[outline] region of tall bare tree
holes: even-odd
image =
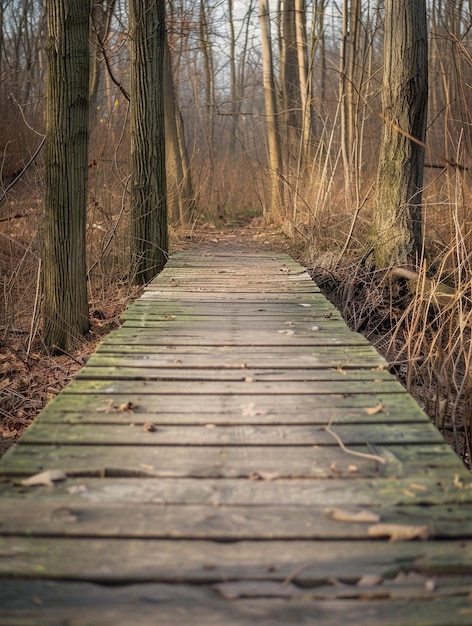
[[[135,273],[135,282],[143,284],[152,279],[165,265],[168,254],[167,207],[166,190],[165,151],[165,119],[163,90],[166,47],[165,16],[165,3],[161,0],[129,0],[130,16],[131,64],[130,107],[131,161],[132,251],[132,266]]]
[[[268,148],[268,157],[271,180],[271,198],[270,209],[266,212],[265,219],[280,219],[282,210],[282,188],[281,184],[282,162],[277,102],[275,84],[274,67],[271,40],[270,15],[268,4],[266,0],[259,0],[259,15],[262,43],[263,80]]]
[[[85,240],[88,146],[89,44],[89,0],[49,0],[47,5],[48,33],[47,49],[49,62],[47,98],[47,112],[45,178],[45,212],[43,266],[43,296],[44,342],[47,348],[52,351],[68,350],[73,347],[78,338],[87,332],[89,327],[86,274]]]
[[[91,22],[92,28],[91,51],[90,84],[90,102],[91,126],[94,122],[99,104],[98,99],[101,75],[101,61],[106,53],[104,45],[109,32],[115,6],[117,0],[91,0]]]
[[[297,40],[296,9],[295,0],[279,0],[279,9],[281,18],[280,49],[281,85],[284,126],[284,154],[286,161],[290,158],[297,159],[299,151],[302,122],[301,117],[302,109],[300,83],[299,61]]]
[[[166,171],[167,183],[167,201],[168,211],[175,224],[189,223],[193,218],[194,196],[192,180],[185,138],[180,135],[185,133],[183,126],[180,122],[180,113],[176,99],[169,46],[166,41],[166,48],[163,84],[165,116]]]
[[[341,103],[341,139],[345,184],[345,200],[348,207],[353,205],[353,180],[355,172],[360,166],[356,156],[358,152],[360,140],[358,120],[360,98],[363,76],[363,43],[361,37],[362,13],[362,0],[343,0],[343,30],[341,52],[340,91]]]
[[[202,55],[205,81],[205,128],[208,154],[213,171],[214,164],[215,144],[215,74],[214,61],[211,38],[210,38],[209,15],[210,8],[204,0],[200,0],[200,14],[199,18],[200,30],[200,43]]]
[[[377,266],[382,268],[397,264],[405,264],[420,251],[422,241],[422,212],[421,208],[424,165],[424,148],[428,93],[428,55],[426,11],[426,0],[385,0],[384,75],[382,90],[383,133],[378,174],[377,199],[374,223],[375,235],[375,258]]]

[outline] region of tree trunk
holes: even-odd
[[[206,138],[212,173],[214,169],[215,145],[215,91],[213,55],[208,24],[208,19],[207,12],[210,8],[205,8],[205,4],[204,0],[200,0],[200,42],[203,58],[205,81],[205,97],[206,119]]]
[[[293,161],[297,162],[299,153],[301,132],[301,113],[302,109],[301,100],[300,79],[297,34],[295,14],[295,0],[284,0],[281,4],[281,63],[281,86],[283,106],[283,118],[285,123],[284,136],[284,154],[286,163]]]
[[[296,22],[296,33],[298,60],[299,76],[300,94],[302,113],[302,120],[300,156],[300,169],[303,173],[308,165],[309,168],[312,157],[310,149],[313,140],[312,117],[312,82],[311,73],[309,68],[307,51],[308,47],[307,43],[306,22],[306,9],[305,0],[295,0]]]
[[[362,89],[363,71],[363,51],[360,37],[362,13],[361,0],[344,0],[343,7],[343,32],[341,54],[341,85],[340,89],[341,107],[341,141],[345,181],[345,199],[348,209],[352,208],[354,195],[353,190],[355,173],[359,174],[359,163],[357,158],[359,139],[359,133],[358,122],[360,93]]]
[[[374,222],[375,236],[374,253],[377,267],[384,268],[395,264],[406,264],[411,258],[420,253],[422,241],[422,213],[421,209],[424,163],[424,148],[411,138],[424,143],[425,139],[428,87],[427,71],[428,67],[426,13],[425,0],[387,0],[385,4],[385,60],[382,101],[384,123],[378,174],[377,202]]]
[[[178,123],[180,116],[176,101],[169,47],[166,41],[164,76],[165,131],[166,146],[167,205],[169,213],[172,217],[174,224],[181,224],[190,222],[193,217],[194,197],[188,157],[184,158],[181,149],[183,144],[186,151],[185,140],[180,142]]]
[[[280,220],[282,208],[281,185],[281,154],[276,95],[270,32],[270,18],[268,6],[266,0],[259,0],[261,37],[262,43],[263,78],[268,148],[268,156],[271,180],[271,202],[269,211],[266,211],[264,217],[268,220],[276,219]]]
[[[92,42],[90,49],[91,58],[90,65],[90,126],[93,127],[96,121],[98,109],[100,107],[99,98],[99,92],[101,73],[100,63],[104,53],[104,46],[105,40],[108,34],[116,0],[93,0],[91,8]]]
[[[86,255],[85,240],[88,148],[89,42],[89,2],[82,0],[49,0],[48,5],[48,37],[47,48],[49,63],[47,95],[46,157],[45,166],[45,206],[43,286],[44,343],[48,350],[55,351],[70,350],[89,328],[86,276]]]
[[[154,278],[163,268],[168,258],[168,244],[165,157],[165,122],[163,88],[163,75],[165,56],[165,2],[158,0],[130,0],[131,83],[130,90],[131,179],[132,241],[132,269],[135,273],[135,283],[143,284]]]

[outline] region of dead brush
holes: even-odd
[[[388,357],[402,361],[406,364],[404,380],[406,387],[425,408],[432,420],[467,464],[471,465],[472,417],[472,389],[471,368],[472,346],[471,337],[472,315],[472,269],[465,245],[465,238],[457,227],[454,240],[442,259],[437,259],[437,271],[433,278],[428,277],[425,263],[418,273],[416,279],[410,282],[412,297],[393,333],[388,350]]]
[[[410,272],[409,278],[391,270],[384,272],[375,271],[361,263],[340,264],[332,267],[317,267],[312,270],[312,275],[326,296],[337,306],[352,329],[362,333],[387,358],[393,372],[426,411],[451,445],[467,464],[471,465],[472,419],[472,383],[471,370],[472,346],[471,334],[472,322],[472,269],[469,265],[469,257],[458,255],[458,249],[465,250],[460,244],[462,240],[457,240],[438,265],[436,276],[429,278],[425,265],[418,273]],[[453,289],[443,283],[445,276]]]

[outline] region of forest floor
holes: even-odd
[[[0,456],[14,443],[45,405],[61,391],[87,361],[105,335],[120,325],[120,315],[132,299],[140,295],[140,290],[117,286],[107,293],[91,311],[91,330],[74,353],[54,357],[43,354],[39,332],[32,337],[26,328],[0,327],[0,435]],[[395,326],[402,311],[401,305],[395,312],[387,303],[371,297],[373,287],[361,281],[353,288],[352,268],[339,266],[334,272],[316,267],[310,271],[325,295],[344,313],[348,323],[353,321],[351,311],[362,312],[362,318],[356,320],[355,329],[364,334],[385,357],[388,351]],[[246,250],[265,248],[289,254],[303,264],[311,266],[302,245],[295,244],[283,234],[280,228],[269,229],[258,218],[239,224],[223,220],[209,221],[199,225],[188,232],[172,237],[171,251],[196,248],[209,243],[236,244]],[[425,396],[428,392],[427,385],[423,384],[412,391],[418,402],[425,407]],[[443,432],[446,440],[458,451],[458,442],[451,439],[452,427],[447,425]],[[401,368],[391,367],[401,382],[405,383],[405,371]],[[467,447],[460,441],[461,450]],[[470,459],[463,455],[468,465]],[[458,429],[454,428],[456,439]]]

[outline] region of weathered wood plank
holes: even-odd
[[[138,367],[128,367],[121,364],[121,359],[117,358],[113,366],[88,365],[76,375],[75,380],[130,380],[167,381],[207,381],[218,382],[223,381],[252,383],[265,382],[280,382],[284,384],[296,382],[331,382],[336,381],[346,383],[365,381],[376,383],[380,381],[393,382],[398,386],[398,381],[386,371],[380,371],[376,369],[344,369],[340,364],[338,368],[294,369],[289,370],[268,368],[267,370],[250,368],[229,369],[211,368],[188,369],[181,367],[170,372],[164,371],[160,368],[155,368],[145,363]]]
[[[143,626],[156,626],[156,611],[159,616],[159,624],[189,623],[193,626],[207,626],[212,623],[221,626],[286,626],[290,624],[312,624],[314,615],[318,626],[338,626],[342,624],[361,624],[365,626],[377,626],[382,623],[394,626],[470,626],[470,606],[465,590],[456,579],[441,579],[439,588],[431,592],[425,591],[426,584],[385,582],[381,587],[359,587],[337,583],[312,589],[301,589],[292,584],[270,583],[265,585],[256,583],[231,588],[229,583],[224,587],[145,584],[117,588],[81,583],[44,583],[40,581],[24,581],[6,582],[0,593],[0,620],[10,626],[97,626],[127,626],[136,622]],[[229,601],[217,593],[217,589],[231,597],[231,592],[241,592],[241,598]],[[18,598],[26,598],[27,609],[18,609]]]
[[[139,301],[130,307],[119,317],[123,320],[147,320],[156,322],[181,321],[198,321],[221,322],[233,320],[240,320],[248,323],[265,321],[283,323],[289,320],[295,322],[313,322],[329,319],[338,322],[342,320],[341,314],[331,305],[317,304],[313,312],[305,308],[279,305],[271,308],[268,306],[263,308],[259,307],[239,306],[229,308],[225,306],[214,306],[187,307],[180,305],[176,306],[173,302],[150,304],[143,305]],[[172,314],[167,313],[172,308]]]
[[[347,477],[406,476],[410,473],[427,473],[434,468],[452,472],[460,467],[458,460],[446,443],[409,446],[398,445],[376,446],[376,453],[387,461],[382,465],[375,460],[350,456],[338,447],[315,446],[297,447],[290,446],[280,447],[243,446],[237,447],[200,446],[191,448],[187,446],[87,446],[18,445],[12,448],[4,455],[0,468],[0,476],[28,476],[47,469],[59,469],[71,476],[131,476],[218,478],[252,478],[264,475],[281,478],[330,478],[334,475]],[[351,450],[364,453],[371,453],[371,447],[352,445]],[[350,468],[354,463],[357,470],[354,475]]]
[[[38,419],[26,432],[19,445],[28,445],[46,443],[62,445],[174,445],[263,446],[314,445],[337,446],[337,442],[331,434],[318,426],[298,426],[286,425],[268,426],[256,425],[224,426],[211,423],[201,426],[184,425],[180,426],[161,425],[159,421],[125,425],[93,423],[81,424],[56,424]],[[374,444],[378,445],[443,443],[443,439],[438,431],[431,423],[423,422],[417,424],[391,424],[375,423],[363,425],[355,424],[344,424],[334,425],[330,428],[339,436],[345,445]]]
[[[391,477],[357,478],[350,479],[346,490],[346,480],[333,472],[333,477],[328,480],[315,480],[308,478],[275,478],[271,480],[248,480],[221,478],[214,479],[170,478],[120,478],[109,476],[102,478],[70,478],[55,485],[53,489],[46,487],[25,488],[18,483],[0,483],[0,497],[30,502],[46,500],[57,503],[72,496],[73,502],[113,504],[128,504],[209,505],[217,507],[221,505],[263,507],[275,505],[300,507],[302,516],[304,507],[311,506],[336,507],[358,506],[390,508],[414,505],[423,506],[426,516],[431,506],[446,505],[459,515],[463,505],[472,503],[472,489],[459,486],[472,484],[470,474],[464,467],[460,467],[452,474],[448,474],[442,479],[423,471],[404,478]]]
[[[225,582],[232,579],[285,581],[289,576],[294,583],[311,586],[325,584],[334,579],[353,583],[366,575],[390,579],[401,573],[415,572],[426,576],[455,575],[472,575],[472,541],[466,540],[439,542],[381,542],[363,541],[343,542],[342,554],[337,541],[241,541],[234,543],[203,541],[179,541],[127,539],[108,539],[0,537],[0,577],[8,576],[21,578],[81,580],[113,584],[134,582],[207,583]]]
[[[241,330],[248,333],[248,326],[251,330],[249,334],[260,334],[269,335],[273,333],[292,335],[301,335],[340,331],[341,335],[345,334],[346,328],[344,321],[330,318],[327,322],[323,321],[303,320],[288,322],[286,315],[284,318],[255,320],[240,317],[237,322],[233,322],[232,318],[204,319],[193,320],[177,319],[171,321],[155,319],[147,317],[141,319],[137,318],[125,320],[120,330],[112,331],[117,334],[134,329],[156,329],[161,334],[172,334],[182,332],[191,333],[197,335],[201,333],[233,333]]]
[[[137,300],[130,305],[123,314],[123,319],[130,316],[146,314],[159,315],[168,320],[174,317],[187,316],[191,319],[205,317],[218,317],[223,318],[243,316],[254,318],[294,316],[296,318],[310,316],[320,319],[329,314],[339,316],[338,310],[320,294],[317,298],[310,297],[310,302],[295,303],[275,302],[254,303],[234,302],[230,306],[224,302],[213,302],[209,293],[208,300],[201,300],[197,303],[193,301],[187,301],[183,298],[166,300],[162,298],[158,300]],[[172,313],[168,312],[172,309]]]
[[[124,365],[128,365],[130,361],[171,368],[190,367],[194,368],[215,367],[253,368],[266,367],[285,369],[311,368],[315,367],[326,368],[335,367],[365,369],[386,366],[386,361],[369,345],[352,347],[338,346],[324,346],[316,349],[309,346],[298,346],[277,348],[240,346],[141,346],[125,346],[109,344],[101,344],[95,355],[91,357],[88,363],[92,365],[114,355],[120,356]]]
[[[215,332],[203,331],[195,332],[191,329],[160,333],[155,328],[153,333],[148,328],[143,329],[122,327],[119,331],[115,331],[109,334],[104,340],[105,345],[109,344],[154,346],[159,345],[192,345],[197,346],[201,345],[212,346],[232,345],[247,346],[272,346],[276,347],[287,346],[311,346],[315,347],[324,346],[364,346],[369,345],[366,339],[359,335],[346,329],[342,330],[325,331],[301,332],[290,335],[280,332],[246,332],[234,329],[229,332]]]
[[[90,413],[99,413],[101,422],[118,423],[138,423],[142,418],[146,421],[157,419],[166,423],[187,423],[204,424],[209,423],[232,424],[258,423],[325,424],[331,420],[335,423],[354,422],[361,423],[372,422],[372,416],[380,415],[385,422],[396,422],[400,423],[428,421],[427,417],[408,393],[377,393],[370,391],[354,394],[313,394],[296,397],[288,395],[257,395],[253,394],[199,395],[199,403],[194,396],[145,394],[138,391],[121,393],[119,386],[114,393],[92,393],[88,394],[62,393],[43,410],[40,418],[52,421],[63,421],[70,412],[70,420],[79,422],[92,419]]]
[[[372,377],[362,380],[347,380],[342,374],[338,373],[337,380],[287,381],[282,385],[278,382],[250,381],[233,382],[229,381],[215,381],[193,380],[185,381],[185,391],[187,395],[234,395],[238,396],[259,395],[267,395],[271,396],[288,395],[295,396],[321,394],[360,394],[364,393],[381,394],[406,394],[405,389],[395,380],[380,376],[372,381]],[[85,380],[77,378],[62,391],[63,395],[74,394],[94,394],[99,393],[111,395],[118,393],[122,394],[161,395],[181,395],[183,381],[175,380],[152,381],[133,380]]]
[[[274,505],[265,507],[194,505],[172,506],[156,503],[136,504],[120,503],[112,504],[79,502],[72,496],[53,500],[31,501],[3,498],[0,516],[0,536],[107,538],[127,540],[135,538],[159,540],[172,539],[228,541],[253,540],[369,540],[370,529],[378,522],[363,523],[351,521],[332,521],[327,507]],[[425,528],[429,539],[472,539],[472,505],[465,505],[455,512],[449,505],[428,507],[413,505],[392,508],[378,507],[363,508],[346,503],[341,510],[345,515],[367,514],[378,517],[379,523],[398,525],[405,528],[413,525]]]
[[[217,291],[211,290],[211,301],[218,303],[243,303],[263,304],[266,302],[279,302],[295,304],[312,303],[317,296],[319,298],[320,290],[315,287],[308,286],[300,290],[294,286],[291,290],[280,290],[265,288],[262,284],[252,290],[230,291]],[[186,302],[209,302],[208,289],[202,286],[193,291],[180,288],[180,289],[167,287],[149,290],[144,292],[141,297],[143,302],[152,302],[173,299],[181,299]]]
[[[335,347],[330,352],[298,354],[285,354],[281,352],[271,355],[265,352],[256,353],[251,349],[242,349],[212,354],[207,347],[206,352],[197,350],[185,352],[185,348],[173,351],[152,352],[146,348],[136,349],[132,351],[120,346],[108,346],[102,348],[87,361],[87,367],[108,367],[116,365],[118,360],[123,367],[152,367],[167,371],[184,368],[200,370],[210,368],[246,370],[250,368],[261,369],[283,370],[287,372],[296,369],[305,368],[305,370],[316,369],[371,369],[387,365],[382,357],[373,351],[357,347],[349,357],[346,353],[346,348],[339,349]]]

